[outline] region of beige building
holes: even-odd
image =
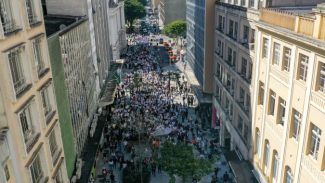
[[[256,75],[254,81],[255,85],[253,109],[252,127],[253,149],[252,153],[255,170],[261,182],[294,183],[325,183],[325,177],[325,94],[325,8],[324,4],[313,10],[309,7],[281,7],[264,9],[260,10],[260,19],[257,24],[256,58],[254,71]]]
[[[40,1],[36,0],[0,0],[0,107],[0,182],[3,183],[25,183],[54,182],[58,183],[69,182],[67,177],[63,151],[60,127],[53,88],[50,64],[41,6]]]

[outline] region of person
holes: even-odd
[[[226,171],[223,176],[223,178],[224,182],[228,182],[229,176],[227,171]]]
[[[218,173],[219,169],[217,166],[214,170],[215,176],[218,177]]]
[[[115,177],[113,171],[110,176],[111,183],[114,183],[115,181]]]
[[[211,183],[217,183],[217,179],[213,174],[212,178]]]

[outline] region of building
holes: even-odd
[[[60,123],[53,87],[52,74],[48,51],[41,5],[40,1],[32,0],[21,1],[15,0],[0,0],[0,8],[0,96],[0,182],[8,183],[21,182],[27,183],[46,182],[68,182],[68,180],[61,136]]]
[[[120,0],[110,0],[109,3],[109,7],[108,11],[109,17],[109,33],[110,41],[112,49],[113,60],[115,60],[115,61],[120,58],[121,53],[122,53],[126,50],[127,46],[126,33],[125,22],[124,5],[124,1]]]
[[[252,136],[253,140],[252,147],[253,162],[257,176],[261,177],[261,182],[273,182],[298,183],[313,182],[318,183],[325,182],[325,175],[324,171],[325,165],[325,126],[323,120],[325,116],[324,106],[325,102],[324,88],[325,80],[325,4],[319,4],[317,8],[313,9],[305,4],[301,6],[287,4],[271,8],[275,4],[270,4],[269,8],[260,10],[260,18],[257,24],[256,57],[254,73],[256,72],[253,111]],[[306,1],[310,5],[318,1]]]
[[[65,127],[62,131],[64,136],[64,141],[66,153],[69,154],[69,169],[68,169],[70,177],[74,168],[76,157],[80,157],[89,133],[88,134],[89,128],[96,114],[98,102],[96,91],[96,71],[92,59],[92,48],[89,30],[89,22],[87,17],[55,16],[51,16],[47,15],[45,19],[52,69],[53,67],[53,76],[58,105],[60,106],[59,111],[59,115]]]
[[[186,0],[186,13],[187,31],[186,40],[187,44],[186,57],[186,61],[193,70],[195,75],[201,86],[202,91],[208,94],[212,94],[213,90],[212,84],[213,80],[213,56],[214,40],[210,38],[214,36],[214,13],[215,9],[214,6],[215,0]]]
[[[180,0],[174,1],[176,0],[160,0],[158,9],[159,21],[160,26],[164,27],[163,26],[168,24],[176,20],[186,20],[186,0]],[[177,11],[175,11],[175,7],[177,7]]]
[[[214,82],[213,112],[215,117],[214,121],[215,125],[220,127],[220,142],[223,147],[230,151],[234,151],[240,158],[238,159],[251,160],[250,152],[252,139],[251,140],[252,112],[251,107],[252,95],[254,87],[254,77],[255,45],[256,29],[255,22],[259,19],[258,5],[258,1],[235,1],[230,3],[224,2],[216,2],[215,8],[215,45],[214,58],[215,62],[214,67]]]
[[[111,61],[113,60],[112,49],[110,43],[109,30],[109,16],[107,12],[109,8],[109,6],[108,1],[96,0],[92,0],[93,14],[94,29],[95,35],[95,39],[97,54],[97,63],[98,71],[99,87],[102,89],[103,88],[109,73],[108,74],[110,67]]]

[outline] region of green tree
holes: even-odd
[[[178,20],[174,21],[166,25],[164,29],[164,33],[168,36],[173,38],[184,37],[185,37],[186,33],[186,22],[182,20]]]
[[[142,3],[141,3],[137,0],[126,0],[125,3],[125,16],[126,22],[128,26],[132,31],[133,27],[134,20],[142,18],[146,15],[146,12],[144,7]]]
[[[176,20],[166,25],[164,29],[164,34],[172,38],[176,38],[178,44],[178,40],[183,37],[185,37],[186,33],[186,22],[182,20]]]
[[[164,171],[168,173],[170,177],[170,183],[174,183],[175,179],[174,175],[177,175],[181,177],[183,182],[185,182],[187,178],[192,178],[199,179],[213,170],[212,168],[212,164],[210,161],[203,159],[196,158],[193,152],[193,147],[187,144],[183,143],[179,143],[175,145],[167,142],[163,144],[161,151],[161,158],[157,161],[162,167]]]

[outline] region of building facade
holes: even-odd
[[[260,10],[260,19],[257,24],[256,59],[255,74],[255,88],[252,131],[253,144],[253,164],[262,182],[277,182],[294,183],[315,182],[320,183],[325,181],[325,139],[324,133],[325,127],[323,120],[325,116],[324,105],[325,98],[324,94],[325,62],[325,8],[324,4],[313,10],[309,7],[278,7]]]
[[[187,46],[186,55],[186,59],[185,59],[189,66],[193,69],[194,73],[202,88],[202,92],[210,94],[213,92],[212,82],[213,80],[213,54],[214,42],[212,38],[214,34],[214,4],[215,0],[186,0],[186,12],[187,32],[186,36]]]
[[[108,11],[109,17],[109,32],[110,42],[112,50],[113,60],[115,61],[120,58],[120,54],[124,52],[125,51],[127,46],[126,33],[125,22],[124,5],[124,1],[120,0],[117,1],[111,0],[109,2],[109,7]]]
[[[160,0],[158,9],[159,13],[158,13],[161,26],[166,25],[176,20],[186,20],[186,0],[176,0],[178,1],[170,0]],[[177,11],[175,11],[175,7],[177,7]]]
[[[255,46],[256,28],[255,23],[258,19],[259,15],[257,4],[258,1],[235,1],[231,2],[216,2],[215,8],[215,25],[214,80],[213,112],[216,120],[215,125],[220,128],[220,142],[222,146],[231,151],[235,151],[241,159],[247,160],[251,159],[250,153],[252,138],[251,140],[252,115],[251,104],[254,85],[254,74]]]
[[[5,183],[24,182],[28,183],[45,182],[69,182],[68,178],[66,168],[60,129],[60,124],[57,111],[52,78],[52,73],[50,64],[41,5],[40,1],[32,0],[20,1],[22,0],[0,0],[0,84],[0,181]]]
[[[110,64],[113,59],[112,50],[111,45],[110,47],[109,28],[109,17],[107,12],[109,8],[109,6],[108,1],[97,0],[93,0],[92,2],[93,12],[93,20],[95,27],[94,25],[95,38],[97,54],[98,76],[99,82],[99,86],[101,89],[103,88],[107,78],[110,67]]]
[[[74,149],[78,156],[81,154],[88,135],[88,130],[97,108],[98,102],[96,93],[96,72],[95,67],[92,61],[92,46],[88,27],[89,23],[87,17],[66,17],[46,16],[45,18],[47,31],[49,42],[60,41],[56,44],[49,44],[49,47],[53,72],[58,73],[55,77],[55,87],[67,93],[61,97],[67,96],[68,102],[68,111],[70,112],[73,134]],[[61,105],[63,101],[58,101],[58,105]],[[56,58],[58,53],[62,57]],[[51,27],[55,27],[57,29],[51,29]],[[62,67],[57,66],[60,63]],[[60,93],[60,90],[55,92]],[[63,78],[63,80],[57,80]],[[65,26],[62,27],[63,23]]]

